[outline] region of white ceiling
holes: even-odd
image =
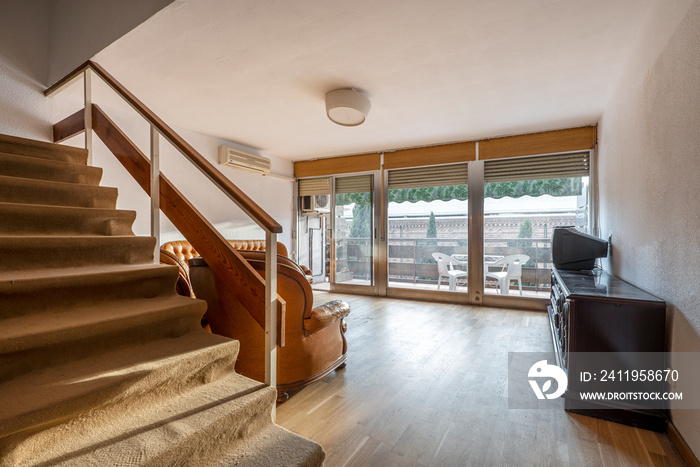
[[[295,160],[394,149],[596,124],[652,0],[178,0],[95,56],[98,61],[169,124],[237,142],[261,153]],[[325,115],[324,94],[339,87],[352,87],[365,91],[373,106],[364,125],[351,128],[334,125]]]

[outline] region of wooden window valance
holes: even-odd
[[[294,167],[295,177],[299,178],[338,174],[379,170],[381,163],[381,155],[377,153],[368,154],[334,157],[305,161],[294,162]]]
[[[474,142],[465,142],[461,143],[456,143],[399,150],[392,152],[388,152],[384,154],[384,169],[390,169],[403,168],[455,163],[472,161],[476,159],[476,146]]]
[[[508,159],[516,157],[582,151],[586,151],[594,148],[597,140],[596,126],[573,128],[489,139],[478,141],[478,160]],[[398,150],[384,153],[383,169],[397,169],[459,163],[477,160],[476,142],[468,142],[454,143]],[[308,161],[299,161],[294,163],[295,178],[302,178],[379,170],[381,166],[381,153],[366,154],[325,158]]]
[[[504,137],[485,140],[479,142],[479,159],[484,160],[543,154],[589,150],[595,147],[597,139],[595,126],[575,128]]]

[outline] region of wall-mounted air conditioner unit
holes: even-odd
[[[313,213],[311,212],[319,213],[330,212],[330,194],[324,194],[322,195],[310,195],[302,197],[302,204],[301,208],[303,213]]]
[[[219,163],[226,166],[249,171],[265,175],[270,173],[271,167],[271,163],[270,159],[260,156],[248,153],[232,148],[224,146],[219,146]]]

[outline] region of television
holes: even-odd
[[[595,260],[598,258],[607,257],[608,247],[608,242],[598,238],[581,232],[572,227],[557,227],[553,229],[552,246],[552,257],[554,266],[558,269],[565,270],[592,270],[595,266]]]

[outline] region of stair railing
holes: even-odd
[[[277,234],[282,232],[282,226],[278,223],[138,99],[96,62],[87,61],[45,91],[46,96],[52,96],[83,78],[85,108],[54,125],[54,141],[59,142],[85,131],[85,144],[91,162],[93,132],[97,134],[151,197],[151,233],[156,239],[155,262],[159,257],[159,214],[162,210],[223,281],[235,285],[238,290],[245,290],[238,298],[265,331],[265,383],[272,387],[276,387],[277,345],[284,346],[285,301],[277,295]],[[160,136],[173,146],[265,231],[266,245],[265,276],[264,280],[247,262],[159,171]],[[143,154],[92,100],[92,76],[93,72],[129,104],[143,118],[150,123],[150,161]]]

